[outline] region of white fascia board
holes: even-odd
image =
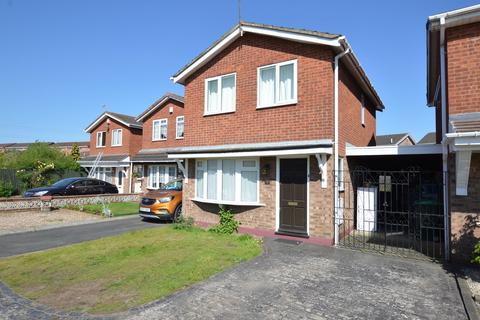
[[[158,103],[150,110],[139,118],[138,117],[137,121],[142,121],[142,120],[153,112],[160,106],[170,99],[170,97],[166,97],[163,99]]]
[[[172,159],[181,158],[185,159],[206,158],[231,158],[254,157],[279,156],[294,155],[324,154],[332,154],[332,147],[326,148],[320,148],[298,149],[277,150],[257,151],[230,152],[214,153],[200,153],[178,154],[168,154],[168,158],[174,158]]]
[[[108,113],[105,113],[95,121],[95,122],[85,129],[86,134],[87,133],[90,133],[91,130],[96,127],[99,123],[107,118],[111,118],[117,121],[130,128],[130,127],[142,129],[142,126],[138,125],[132,125],[123,121],[120,119]]]
[[[251,26],[243,26],[241,27],[244,32],[248,32],[257,34],[270,36],[294,41],[299,42],[326,45],[330,46],[339,47],[340,45],[339,38],[331,39],[323,38],[318,36],[312,35],[300,34],[292,32],[264,28]]]
[[[183,84],[183,80],[190,74],[198,68],[202,66],[206,63],[212,58],[222,51],[224,47],[228,46],[230,44],[240,36],[240,28],[237,28],[216,45],[208,51],[196,61],[193,63],[181,73],[175,77],[173,77],[173,82]]]
[[[439,22],[441,18],[445,18],[445,26],[449,27],[461,25],[471,23],[479,20],[480,16],[480,5],[476,5],[467,7],[459,9],[434,15],[428,18],[429,24],[429,30],[438,30],[440,26]]]
[[[340,47],[340,43],[338,38],[334,39],[330,39],[319,37],[320,36],[298,34],[293,32],[274,30],[265,28],[249,26],[238,26],[235,30],[207,52],[182,72],[178,75],[172,78],[173,82],[183,84],[183,80],[189,75],[207,62],[235,40],[241,36],[242,32],[245,32],[281,38],[298,42],[326,45],[336,47]]]
[[[395,146],[383,146],[361,147],[346,147],[346,156],[369,156],[392,155],[410,155],[433,154],[442,154],[442,146],[438,144],[432,144],[430,145],[423,145],[401,146],[393,145]]]

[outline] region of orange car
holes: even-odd
[[[140,202],[139,212],[139,216],[146,219],[169,220],[173,220],[181,215],[182,209],[182,180],[173,180],[164,185],[159,190],[151,190],[144,194]]]

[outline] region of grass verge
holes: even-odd
[[[138,214],[139,208],[139,202],[117,202],[115,203],[108,203],[108,207],[111,211],[113,217],[117,217],[122,216]],[[66,208],[68,209],[101,215],[103,212],[103,204],[87,204],[89,205],[77,206],[67,206]]]
[[[18,293],[30,299],[67,311],[78,311],[99,314],[118,312],[159,299],[207,278],[237,263],[251,259],[259,255],[262,250],[258,241],[246,235],[222,235],[195,229],[188,231],[176,230],[169,226],[131,232],[120,235],[49,250],[0,260],[0,279]]]

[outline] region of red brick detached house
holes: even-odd
[[[307,237],[320,243],[333,244],[335,236],[333,209],[334,199],[341,198],[341,188],[335,188],[332,170],[346,170],[348,165],[344,161],[346,145],[366,146],[375,144],[376,112],[383,110],[383,104],[357,60],[344,36],[326,33],[241,22],[172,77],[174,82],[185,85],[184,118],[186,128],[182,145],[167,150],[170,159],[185,159],[184,215],[194,217],[197,222],[217,223],[219,206],[227,206],[234,211],[243,228],[265,234],[276,232],[283,234]],[[341,183],[344,177],[340,174],[335,177]]]
[[[184,106],[183,97],[172,93],[167,93],[156,101],[136,118],[137,121],[143,124],[143,134],[141,144],[141,149],[136,155],[132,157],[134,176],[134,192],[141,192],[147,189],[158,189],[161,185],[178,177],[181,173],[178,169],[176,160],[168,158],[166,152],[169,148],[176,147],[184,145]]]
[[[141,147],[142,139],[142,124],[136,121],[134,117],[122,114],[110,112],[105,112],[93,122],[84,130],[90,134],[90,154],[79,161],[80,165],[88,170],[95,166],[94,177],[117,185],[120,193],[128,193],[133,191],[130,179],[131,167],[131,157],[139,152]]]
[[[473,246],[480,238],[480,72],[480,5],[474,6],[440,14],[429,17],[427,25],[427,97],[429,105],[436,109],[437,143],[441,143],[443,147],[443,169],[447,174],[449,188],[445,190],[447,202],[446,206],[450,211],[451,245],[452,258],[470,259]]]

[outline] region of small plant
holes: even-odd
[[[9,197],[13,195],[14,195],[15,191],[16,191],[14,185],[9,181],[0,181],[0,197]]]
[[[179,215],[181,216],[176,217],[174,221],[173,228],[177,230],[192,230],[194,226],[194,219],[191,217],[184,217],[183,215]]]
[[[471,262],[474,264],[480,265],[480,241],[478,242],[477,242],[472,253],[472,258]]]
[[[220,221],[219,224],[209,229],[209,231],[216,233],[226,234],[230,234],[238,232],[238,229],[241,223],[235,220],[233,211],[230,209],[225,208],[227,207],[222,207],[219,212],[220,217]]]

